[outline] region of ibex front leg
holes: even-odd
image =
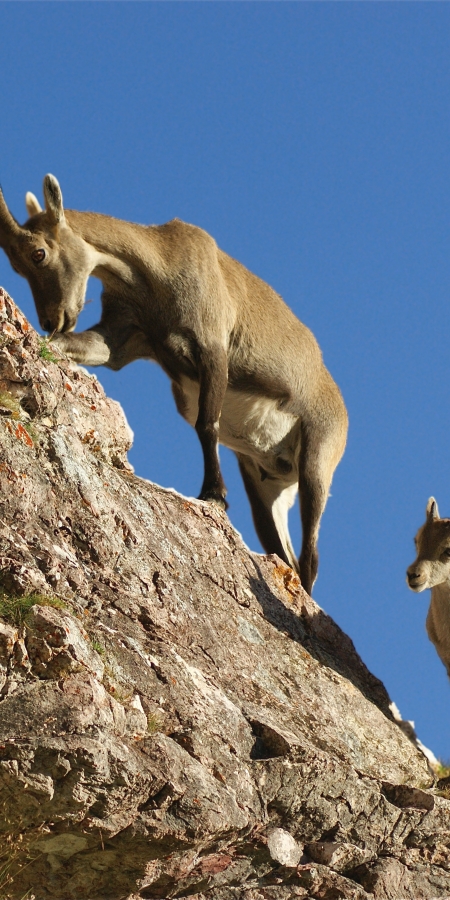
[[[198,371],[200,387],[198,415],[195,428],[201,444],[204,460],[204,478],[199,499],[216,502],[226,510],[227,506],[225,499],[226,491],[220,468],[218,452],[219,422],[223,401],[227,387],[228,377],[227,355],[224,349],[216,347],[216,349],[202,350],[199,356],[198,365]]]
[[[95,327],[86,331],[77,333],[58,333],[51,339],[56,348],[60,349],[65,353],[75,362],[81,365],[106,365],[110,363],[111,351],[103,332]]]

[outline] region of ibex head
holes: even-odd
[[[407,570],[407,582],[412,591],[419,592],[443,583],[450,579],[450,519],[440,519],[438,508],[435,498],[431,497],[428,502],[426,509],[426,522],[419,530],[415,538],[417,557],[415,561]]]
[[[61,190],[57,179],[49,174],[44,177],[43,187],[45,210],[41,209],[39,202],[33,194],[27,192],[26,199],[27,210],[30,217],[24,226],[19,225],[10,212],[0,189],[0,245],[6,253],[14,270],[28,280],[34,299],[41,327],[48,332],[65,332],[73,330],[84,303],[87,281],[92,269],[89,247],[82,238],[72,230],[65,217]]]

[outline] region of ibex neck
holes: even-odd
[[[71,228],[76,233],[88,244],[92,251],[92,269],[91,273],[105,281],[109,280],[108,273],[125,282],[130,283],[134,281],[138,273],[142,274],[148,265],[148,255],[151,248],[151,238],[152,228],[122,221],[105,215],[95,213],[66,210],[66,218]]]
[[[450,603],[450,578],[449,580],[440,584],[436,585],[432,588],[432,596],[441,602],[445,602]]]

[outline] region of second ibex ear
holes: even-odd
[[[41,212],[42,208],[38,200],[35,195],[31,192],[27,192],[25,197],[25,201],[26,207],[29,217],[31,217]]]
[[[47,214],[53,220],[54,224],[60,224],[64,222],[64,214],[62,194],[58,180],[53,175],[49,174],[45,176],[43,184],[43,190]]]
[[[426,511],[427,519],[430,520],[439,519],[439,512],[436,500],[432,497],[430,497],[427,504]]]

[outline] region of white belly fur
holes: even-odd
[[[283,476],[283,481],[295,483],[298,476],[298,459],[300,444],[300,422],[299,418],[279,409],[277,401],[257,395],[248,394],[228,388],[224,400],[219,425],[219,439],[220,443],[238,452],[246,454],[254,459],[268,471],[278,475],[276,459],[280,457],[292,465],[292,473]],[[186,406],[184,416],[189,423],[194,427],[198,413],[199,384],[187,378],[183,378],[181,386],[184,394]]]

